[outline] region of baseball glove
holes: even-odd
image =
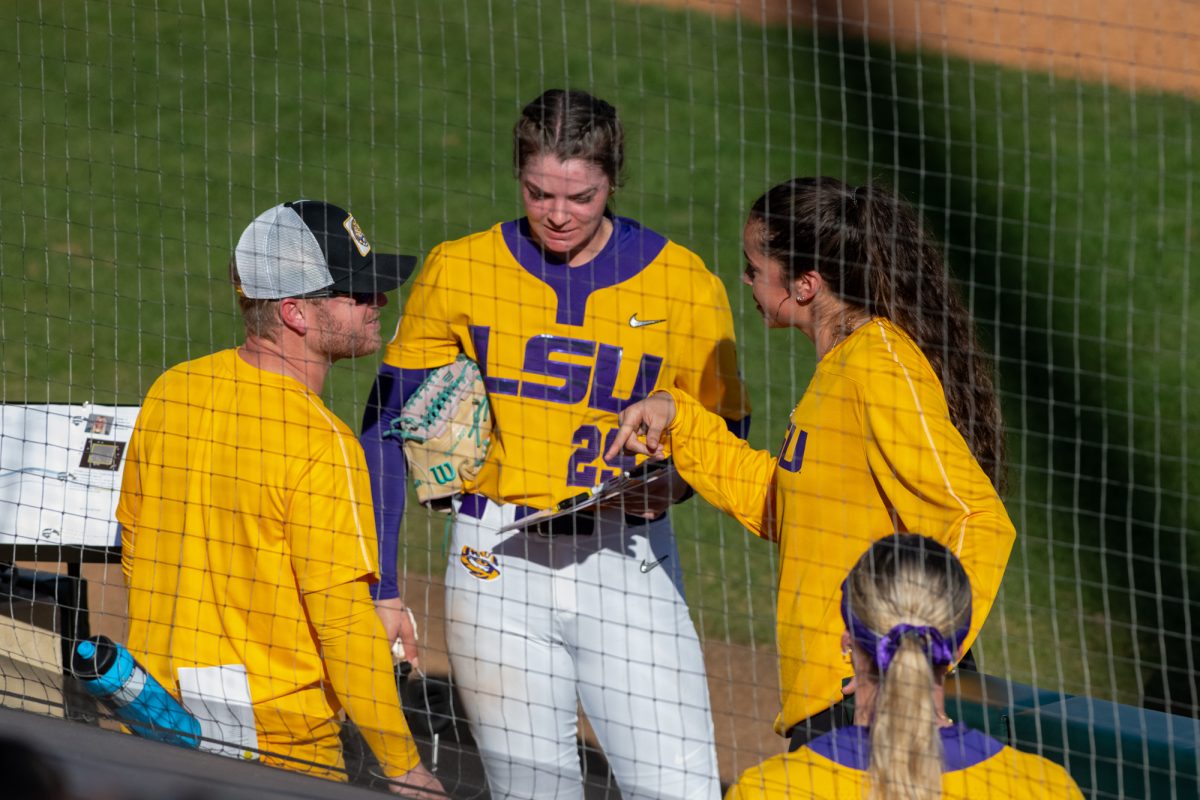
[[[456,361],[432,371],[405,404],[400,415],[391,421],[391,429],[384,435],[397,437],[402,441],[418,501],[434,510],[450,512],[450,498],[463,490],[464,481],[474,479],[486,458],[492,435],[492,418],[481,371],[475,362],[460,353]]]

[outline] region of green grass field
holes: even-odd
[[[696,250],[729,286],[755,419],[752,442],[773,449],[812,371],[812,348],[798,333],[765,333],[739,280],[743,211],[769,184],[795,175],[825,173],[856,181],[875,177],[900,188],[940,232],[999,367],[1012,453],[1008,506],[1020,533],[1002,595],[980,647],[984,669],[1044,686],[1134,702],[1170,656],[1200,588],[1195,528],[1200,471],[1188,464],[1200,434],[1190,422],[1192,389],[1200,389],[1197,325],[1188,325],[1200,302],[1189,273],[1196,245],[1196,103],[1155,93],[1131,95],[1108,88],[815,34],[597,0],[576,11],[558,3],[349,3],[350,9],[296,0],[267,4],[182,2],[168,11],[124,3],[51,4],[21,0],[0,8],[0,283],[0,390],[5,401],[135,402],[164,367],[238,342],[240,328],[225,269],[235,238],[252,215],[282,200],[317,196],[352,208],[377,248],[423,253],[439,242],[520,214],[509,154],[511,125],[522,104],[549,86],[587,87],[619,107],[629,132],[628,180],[615,207]],[[697,500],[675,511],[693,608],[707,637],[766,645],[773,641],[774,551]],[[374,360],[336,366],[326,395],[335,411],[356,425],[374,374]],[[405,567],[415,572],[441,571],[442,524],[417,512],[408,518]],[[397,302],[386,310],[385,328],[397,320]]]

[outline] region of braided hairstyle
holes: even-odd
[[[550,89],[526,105],[514,127],[514,170],[519,179],[529,160],[541,155],[554,155],[561,161],[580,159],[595,165],[607,176],[611,187],[615,189],[621,184],[624,164],[624,130],[613,105],[582,91],[574,90]]]

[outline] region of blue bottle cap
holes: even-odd
[[[95,656],[96,648],[94,643],[88,639],[79,643],[76,649],[79,656],[85,659],[90,659]]]

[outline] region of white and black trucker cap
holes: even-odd
[[[417,260],[414,256],[375,253],[359,225],[349,211],[322,201],[300,200],[276,206],[259,215],[242,233],[235,250],[236,263],[241,293],[255,299],[325,296],[335,293],[374,293],[390,291],[400,286],[414,270]]]

